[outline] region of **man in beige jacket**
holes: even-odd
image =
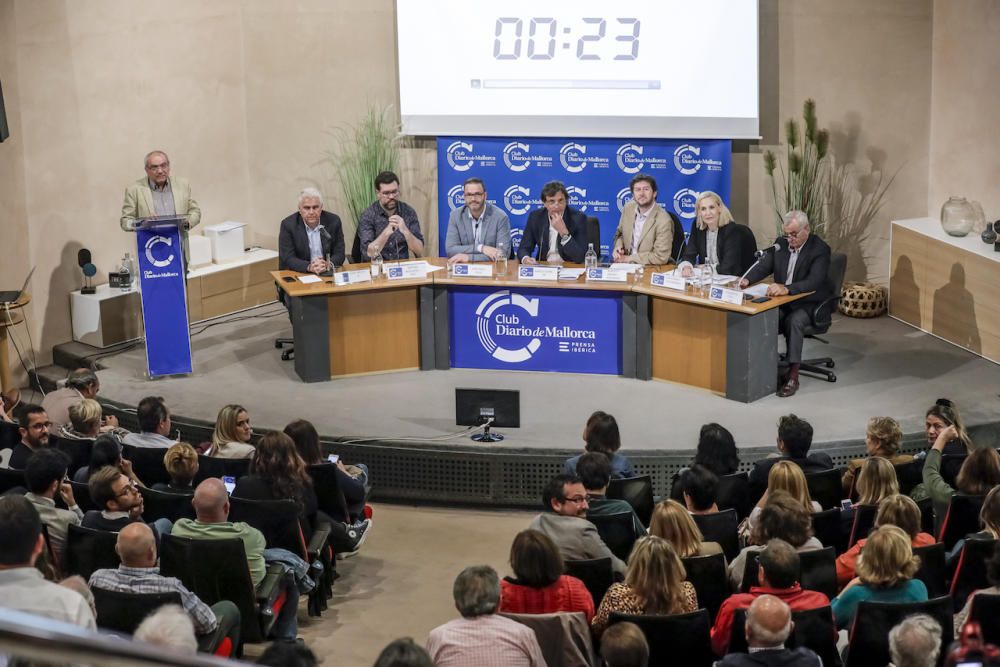
[[[655,179],[651,176],[639,173],[630,181],[630,187],[633,197],[624,207],[612,244],[612,259],[616,262],[628,262],[640,264],[665,264],[671,262],[671,255],[673,244],[673,222],[669,215],[656,201],[657,188]]]

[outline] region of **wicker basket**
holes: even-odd
[[[887,311],[887,289],[883,286],[867,283],[848,282],[844,284],[842,295],[838,307],[839,312],[845,316],[857,318],[872,318],[884,315]]]

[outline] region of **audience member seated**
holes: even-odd
[[[758,586],[751,587],[749,593],[738,593],[728,598],[720,608],[711,632],[713,650],[721,656],[727,653],[731,636],[733,622],[736,610],[748,608],[754,600],[764,595],[772,595],[788,604],[792,611],[800,611],[823,607],[830,604],[829,598],[823,593],[802,589],[799,583],[800,561],[798,553],[790,544],[779,539],[771,539],[759,554]]]
[[[805,476],[801,468],[791,460],[779,460],[769,471],[767,481],[767,488],[748,517],[745,532],[747,536],[752,532],[758,521],[761,512],[771,493],[782,491],[787,493],[810,513],[822,511],[822,508],[818,502],[812,500],[809,491]]]
[[[910,498],[899,493],[885,497],[879,502],[874,524],[875,529],[887,525],[897,526],[909,536],[913,548],[928,546],[936,542],[934,536],[921,531],[921,515],[918,505]],[[863,547],[867,541],[867,537],[862,537],[844,553],[837,558],[836,566],[838,586],[842,587],[855,577],[856,563]]]
[[[123,528],[118,535],[116,549],[122,564],[116,569],[98,569],[91,576],[89,582],[91,588],[123,593],[179,593],[182,607],[191,618],[196,635],[210,634],[219,626],[220,620],[229,617],[236,623],[240,613],[232,602],[225,600],[219,601],[210,607],[191,592],[177,578],[161,576],[159,572],[156,542],[152,531],[146,524],[134,523]]]
[[[883,499],[899,493],[899,486],[894,466],[888,459],[874,456],[865,461],[861,467],[857,478],[856,489],[858,493],[858,505],[868,505],[877,506]]]
[[[144,619],[139,625],[133,635],[134,639],[142,641],[166,648],[183,655],[195,656],[198,650],[198,643],[195,634],[195,628],[190,615],[181,606],[174,604],[165,604]]]
[[[100,510],[88,510],[82,521],[82,526],[91,529],[115,532],[134,522],[142,522],[143,500],[136,483],[118,469],[111,466],[106,466],[93,473],[88,481],[88,489],[91,500]],[[162,518],[152,521],[152,527],[158,535],[170,534],[172,525],[168,519]]]
[[[644,634],[638,626],[629,622],[619,622],[606,629],[601,638],[600,655],[606,667],[648,667],[650,649]]]
[[[871,417],[868,422],[866,430],[865,446],[868,457],[879,457],[887,460],[894,466],[912,461],[914,457],[910,455],[898,453],[902,437],[901,427],[897,421],[890,417]],[[865,458],[859,458],[850,460],[847,468],[842,477],[842,482],[845,499],[849,495],[859,469],[869,459]]]
[[[521,614],[542,614],[560,612],[583,612],[589,624],[594,615],[594,604],[592,596],[581,580],[563,573],[565,569],[564,562],[557,547],[544,533],[532,530],[526,530],[519,533],[513,541],[510,553],[510,564],[515,577],[505,577],[501,582],[501,594],[500,611]]]
[[[925,431],[928,447],[932,447],[937,440],[940,433],[949,426],[955,427],[954,435],[944,445],[943,453],[950,456],[963,456],[971,452],[974,447],[971,438],[965,428],[957,406],[950,400],[946,398],[939,398],[932,407],[927,410],[925,417]]]
[[[241,405],[230,404],[223,407],[218,414],[212,438],[211,445],[205,454],[212,457],[234,459],[248,459],[253,456],[254,448],[252,444],[253,432],[248,413]]]
[[[136,447],[158,448],[167,449],[177,441],[170,437],[171,426],[171,414],[162,397],[145,397],[138,404],[136,414],[141,433],[131,433],[123,439],[123,444]]]
[[[923,482],[912,490],[911,497],[918,501],[928,497],[932,500],[936,517],[939,523],[943,520],[953,495],[958,492],[970,495],[983,496],[1000,483],[1000,454],[993,448],[973,449],[968,455],[962,464],[955,481],[957,489],[952,487],[941,474],[942,453],[948,443],[958,438],[958,431],[954,423],[940,431],[931,450],[927,454],[922,473]]]
[[[500,582],[497,574],[490,566],[472,566],[463,570],[456,579],[453,588],[454,603],[461,617],[434,628],[429,634],[425,647],[435,667],[468,667],[473,664],[479,667],[544,667],[546,663],[533,630],[517,622],[496,614],[500,601]]]
[[[606,497],[607,489],[611,479],[612,471],[610,460],[605,454],[598,452],[587,452],[581,456],[577,464],[577,475],[580,479],[587,493],[588,499],[587,515],[592,516],[604,516],[623,513],[630,513],[632,517],[633,529],[636,539],[646,534],[646,529],[628,502],[622,499],[612,499]]]
[[[777,448],[779,453],[772,457],[757,461],[753,464],[748,477],[752,489],[762,489],[766,487],[768,475],[771,467],[781,460],[789,460],[797,464],[805,473],[820,472],[834,468],[833,463],[829,455],[824,452],[809,453],[813,436],[813,428],[809,423],[793,414],[780,417],[778,424]]]
[[[314,653],[305,645],[287,642],[275,642],[264,651],[254,664],[265,665],[272,667],[316,667],[319,663]]]
[[[307,542],[320,521],[317,498],[303,460],[298,454],[290,437],[281,432],[270,432],[261,438],[251,459],[249,475],[239,478],[233,491],[233,497],[255,500],[293,499],[299,508],[300,523]],[[356,553],[367,537],[371,524],[370,519],[348,526],[324,516],[322,521],[331,525],[331,545],[336,553]]]
[[[709,468],[701,464],[695,464],[688,468],[682,469],[674,481],[676,492],[673,487],[671,495],[675,501],[682,501],[691,514],[709,514],[718,513],[717,498],[719,480],[716,474]]]
[[[941,648],[942,636],[942,628],[934,618],[925,614],[914,614],[906,618],[890,630],[888,637],[890,655],[893,667],[936,667]]]
[[[983,530],[969,534],[958,540],[946,557],[949,571],[953,571],[957,565],[959,557],[966,541],[971,539],[994,540],[1000,539],[1000,486],[995,486],[986,494],[980,512],[979,517]]]
[[[922,581],[913,578],[919,567],[919,558],[913,555],[910,536],[902,529],[893,525],[882,525],[871,533],[857,560],[857,574],[831,603],[836,626],[842,629],[850,628],[860,601],[896,602],[913,602],[926,601],[928,597],[927,589]]]
[[[91,475],[98,470],[107,466],[114,467],[124,474],[138,486],[144,486],[134,472],[131,461],[122,458],[120,444],[110,435],[105,434],[100,436],[95,440],[91,450],[91,456],[89,464],[78,469],[73,476],[73,482],[87,484]]]
[[[585,518],[588,510],[588,501],[585,488],[579,478],[574,475],[559,475],[550,480],[543,492],[543,504],[547,511],[536,516],[528,527],[543,533],[549,537],[558,548],[564,560],[584,560],[604,558],[611,558],[613,571],[624,574],[626,564],[614,555],[600,537],[595,526]]]
[[[40,570],[34,566],[45,547],[41,518],[32,503],[21,495],[0,496],[0,563],[0,597],[4,608],[33,614],[95,630],[96,624],[93,612],[87,601],[78,593],[69,588],[45,580]]]
[[[669,542],[679,557],[684,558],[722,553],[721,545],[716,542],[705,542],[702,534],[692,518],[691,513],[674,500],[664,500],[656,505],[651,518],[649,533]]]
[[[336,465],[338,470],[337,477],[338,485],[343,494],[349,512],[354,522],[364,518],[366,499],[369,483],[367,466],[360,464],[347,465],[338,458]],[[287,424],[283,432],[292,439],[299,454],[307,466],[320,465],[329,462],[323,457],[318,433],[312,423],[306,420],[300,419]]]
[[[194,520],[185,518],[178,520],[172,531],[173,536],[195,539],[220,539],[239,538],[243,543],[252,581],[255,586],[259,585],[266,573],[265,553],[266,539],[260,531],[243,522],[232,522],[228,520],[230,509],[229,497],[223,482],[217,478],[208,478],[200,483],[196,489],[192,502],[196,515]],[[297,633],[297,605],[299,597],[298,589],[294,584],[287,586],[288,599],[275,622],[272,632],[280,640],[294,641]]]
[[[52,428],[57,431],[71,424],[69,409],[84,399],[95,400],[100,390],[100,382],[95,372],[87,368],[79,368],[69,373],[64,387],[46,394],[41,405],[46,412],[52,424]],[[118,426],[117,419],[109,416],[107,425],[109,429]]]
[[[637,541],[630,556],[624,583],[613,583],[605,595],[592,622],[592,629],[595,637],[600,637],[609,624],[612,613],[640,615],[669,615],[689,612],[698,609],[697,596],[693,585],[685,580],[686,573],[680,559],[668,541],[655,536],[646,536]]]
[[[768,501],[761,510],[758,521],[750,535],[750,545],[741,550],[740,554],[729,565],[729,579],[734,590],[739,590],[742,584],[747,554],[752,551],[760,551],[771,540],[776,538],[783,540],[791,545],[799,552],[824,548],[819,540],[813,536],[811,514],[801,501],[794,498],[786,491],[776,491],[769,495]]]
[[[740,460],[733,436],[726,428],[716,423],[709,423],[701,426],[696,452],[691,466],[700,465],[719,477],[736,473],[739,467]],[[679,480],[687,468],[683,468],[674,475],[671,481],[671,497],[679,502],[683,501],[680,491]],[[674,491],[675,486],[679,491]]]
[[[198,453],[191,444],[184,442],[179,442],[169,447],[164,456],[164,465],[170,477],[171,482],[154,484],[153,489],[159,491],[184,495],[193,495],[195,490],[193,481],[199,470],[199,464]]]
[[[785,667],[822,667],[822,661],[813,651],[804,647],[789,649],[784,646],[794,627],[790,606],[773,595],[762,595],[753,601],[747,609],[745,632],[749,653],[732,653],[715,663],[716,667],[780,666]]]
[[[85,515],[77,505],[71,486],[66,480],[66,476],[69,459],[63,452],[49,448],[36,451],[29,459],[25,471],[25,479],[28,492],[25,496],[34,506],[47,530],[50,544],[60,565],[66,562],[65,555],[66,538],[69,525],[79,525]],[[63,509],[56,507],[55,499],[57,492],[68,509]]]
[[[22,439],[11,449],[4,466],[11,469],[23,470],[27,463],[28,458],[36,451],[48,446],[51,425],[44,409],[37,405],[27,404],[21,408],[21,414],[18,421],[20,434]]]
[[[102,409],[97,401],[90,399],[83,399],[74,403],[69,409],[69,421],[58,428],[57,434],[60,439],[74,441],[92,441],[101,433]],[[57,428],[54,423],[52,428]]]
[[[381,652],[372,667],[434,667],[434,664],[425,649],[414,642],[412,638],[407,637],[394,640],[387,645]]]
[[[621,442],[619,428],[616,420],[613,416],[602,411],[596,411],[588,419],[585,425],[582,436],[585,443],[585,452],[599,452],[604,454],[611,460],[612,468],[612,478],[617,479],[635,477],[636,473],[629,460],[618,452],[621,447]],[[582,454],[566,459],[564,466],[564,475],[576,475],[576,466]]]
[[[961,629],[965,624],[969,617],[974,597],[979,594],[996,595],[1000,595],[1000,542],[995,547],[993,555],[986,563],[986,578],[990,586],[984,589],[974,591],[969,597],[962,608],[954,617],[954,623],[955,637],[960,636]]]

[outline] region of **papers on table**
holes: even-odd
[[[559,272],[558,280],[572,281],[576,280],[585,273],[586,269],[584,268],[562,268]]]
[[[322,282],[322,278],[316,275],[308,274],[310,275],[304,275],[298,276],[298,280],[304,284],[310,284],[315,283]]]
[[[752,286],[748,287],[743,290],[743,293],[755,298],[758,297],[762,297],[767,295],[768,284],[763,283],[759,283]]]
[[[624,271],[629,274],[631,274],[638,270],[640,264],[630,263],[618,262],[610,264],[609,269],[614,270]]]

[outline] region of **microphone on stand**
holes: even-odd
[[[332,238],[325,226],[324,227],[321,222],[319,226],[321,237],[321,241],[324,258],[328,266],[327,271],[324,271],[321,275],[327,276],[332,274],[334,268],[331,260],[331,256],[328,249],[332,246]]]
[[[773,245],[767,248],[755,251],[754,255],[758,260],[763,257],[769,252],[776,251],[781,248],[780,244],[774,243]]]

